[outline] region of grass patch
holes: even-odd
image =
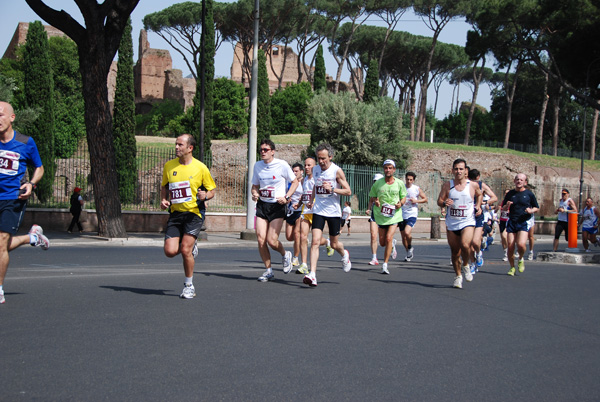
[[[496,154],[514,155],[525,158],[537,165],[542,166],[564,168],[580,170],[581,166],[581,160],[577,158],[562,157],[558,156],[542,155],[522,152],[509,149],[489,147],[473,146],[469,146],[454,144],[419,142],[407,141],[403,143],[411,150],[428,149],[435,149],[450,150],[464,152],[486,152]],[[596,171],[600,170],[600,161],[596,160],[585,160],[584,164],[585,170],[592,170]]]

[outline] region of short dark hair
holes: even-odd
[[[468,178],[471,180],[475,180],[480,176],[480,172],[476,169],[470,169],[468,174]]]
[[[416,177],[416,174],[414,172],[410,171],[408,171],[407,173],[406,171],[405,178],[408,178],[410,175],[415,181]]]
[[[304,168],[302,164],[298,163],[294,163],[292,166],[292,170],[294,168],[300,168],[298,169],[303,170],[303,168]]]
[[[461,163],[464,163],[466,169],[467,165],[467,164],[465,160],[461,158],[459,158],[455,160],[454,161],[452,165],[453,169],[457,164]]]
[[[266,145],[270,147],[271,149],[271,150],[275,151],[276,149],[274,142],[267,138],[266,138],[261,141],[260,145]]]

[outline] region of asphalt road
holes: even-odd
[[[349,247],[354,266],[350,273],[343,273],[338,255],[329,259],[322,253],[318,288],[304,286],[301,275],[281,273],[281,264],[275,264],[276,280],[265,284],[255,280],[264,271],[255,247],[201,249],[194,277],[197,296],[194,300],[179,300],[184,275],[180,258],[166,259],[160,247],[54,247],[46,252],[25,246],[13,252],[5,286],[7,303],[0,306],[0,401],[102,401],[234,400],[253,401],[367,400],[470,401],[595,401],[600,400],[600,266],[565,265],[536,262],[526,263],[526,272],[513,278],[506,275],[507,263],[500,262],[500,247],[485,255],[486,263],[473,282],[464,284],[463,290],[453,289],[447,244],[418,244],[413,263],[391,263],[389,276],[380,275],[378,267],[368,267],[368,247]]]

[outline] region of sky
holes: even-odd
[[[15,6],[3,8],[6,14],[3,18],[4,23],[0,24],[0,55],[3,55],[16,29],[18,22],[31,22],[42,19],[32,11],[24,0],[15,0]],[[176,0],[141,0],[132,14],[134,53],[134,60],[137,60],[139,34],[143,26],[142,20],[145,15],[156,12],[182,1]],[[440,36],[439,41],[464,46],[469,25],[461,20],[453,20],[445,27]],[[420,18],[411,13],[405,13],[395,30],[409,32],[413,34],[431,37],[432,33]],[[223,43],[215,56],[215,75],[220,76],[230,77],[230,70],[233,58],[233,46],[228,43]],[[152,48],[169,50],[173,61],[173,68],[182,69],[185,77],[190,74],[182,57],[166,42],[156,34],[148,32],[148,40]],[[437,108],[436,117],[441,119],[450,112],[453,89],[451,85],[445,84],[441,86]],[[73,0],[45,0],[48,6],[58,10],[63,9],[68,12],[77,20],[82,21],[82,17]],[[479,91],[477,103],[489,109],[491,102],[489,86],[483,85]],[[337,64],[331,56],[325,51],[326,70],[328,75],[335,76],[337,69]],[[461,101],[470,101],[472,96],[470,86],[462,85],[459,91]],[[433,107],[435,94],[431,88],[428,94],[428,106]],[[375,17],[371,17],[366,24],[377,25],[379,20]],[[345,67],[342,79],[347,81],[350,77]]]

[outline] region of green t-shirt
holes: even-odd
[[[402,221],[402,208],[395,208],[395,204],[396,204],[407,195],[407,191],[404,182],[398,178],[394,178],[394,183],[388,185],[385,181],[385,178],[381,178],[373,184],[369,193],[369,197],[374,197],[378,198],[381,206],[379,207],[373,204],[373,211],[376,223],[379,225],[388,225],[395,224]]]

